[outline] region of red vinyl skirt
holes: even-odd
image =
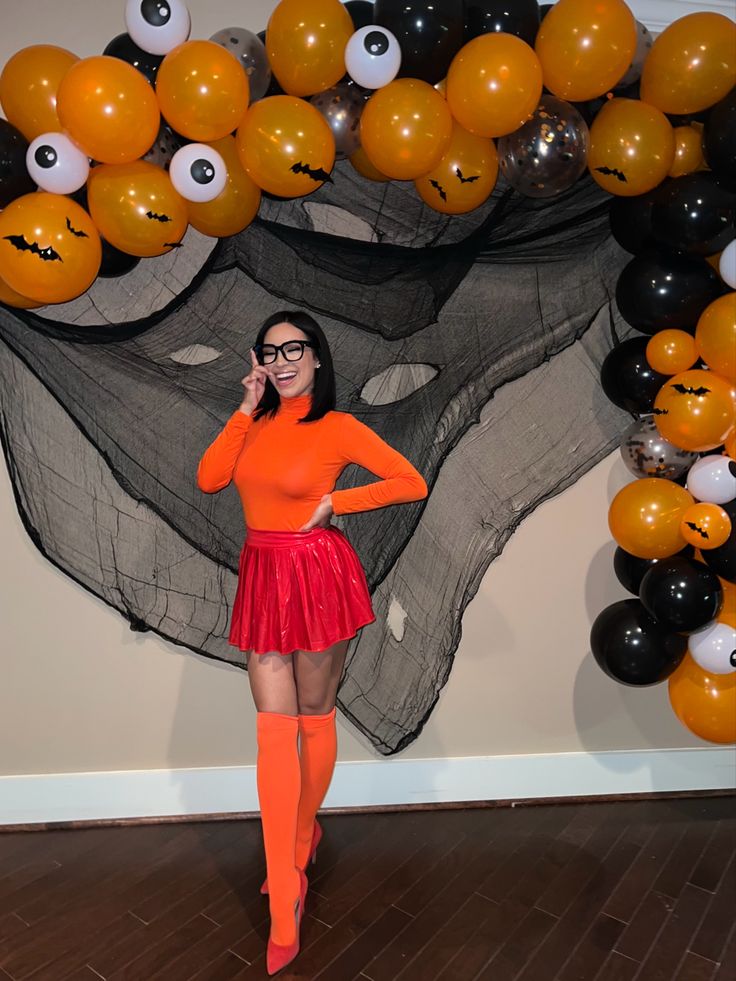
[[[229,638],[230,645],[259,654],[274,652],[286,655],[296,650],[321,651],[340,640],[352,638],[359,628],[376,620],[364,571],[355,550],[341,530],[331,524],[328,528],[317,527],[305,532],[258,530],[248,528],[239,563],[238,587],[234,603]]]

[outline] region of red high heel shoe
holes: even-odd
[[[316,861],[316,849],[322,837],[322,829],[315,818],[312,841],[306,865],[309,865],[310,861],[314,864]],[[260,889],[261,894],[268,894],[268,878],[266,877]]]
[[[266,961],[267,973],[272,976],[292,961],[298,954],[300,947],[300,928],[303,915],[308,884],[307,876],[302,869],[298,869],[300,880],[300,895],[295,905],[296,936],[292,945],[280,945],[273,942],[270,936],[267,944]]]

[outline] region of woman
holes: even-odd
[[[271,928],[267,949],[267,971],[271,975],[296,957],[307,885],[305,868],[314,855],[322,832],[315,818],[331,780],[336,757],[335,701],[348,644],[361,627],[375,620],[364,571],[346,536],[329,522],[332,514],[347,514],[426,498],[427,486],[421,475],[403,456],[350,413],[337,411],[334,369],[327,339],[314,319],[304,312],[280,312],[268,318],[259,330],[251,356],[251,371],[243,380],[245,398],[200,460],[197,485],[207,493],[217,492],[234,480],[243,504],[246,532],[228,642],[245,651],[250,685],[257,711],[257,782],[268,877],[261,890],[269,893]],[[343,468],[355,462],[384,479],[351,489],[332,490]]]

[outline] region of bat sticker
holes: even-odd
[[[66,221],[66,225],[69,231],[76,237],[89,237],[85,232],[80,230],[76,230],[72,225],[69,218],[67,216]]]
[[[671,387],[680,394],[691,394],[699,396],[702,396],[709,393],[710,389],[704,386],[696,388],[677,383]]]
[[[705,540],[709,539],[708,532],[698,526],[693,522],[686,522],[687,527],[693,531],[698,533]]]
[[[665,415],[669,414],[669,410],[660,408],[653,407],[652,411],[654,415]]]
[[[471,183],[476,181],[480,179],[480,175],[476,175],[468,177],[464,177],[459,167],[455,167],[455,172],[461,183]]]
[[[290,168],[291,172],[297,174],[301,173],[305,174],[316,182],[321,182],[328,181],[333,183],[331,176],[328,172],[321,168],[315,169],[299,161]]]
[[[440,182],[434,179],[430,179],[430,185],[435,188],[438,192],[440,196],[443,201],[447,201],[447,194]]]
[[[158,221],[162,223],[168,222],[172,221],[172,218],[165,214],[161,214],[155,213],[149,210],[146,214],[147,218]]]
[[[182,242],[177,242],[173,243],[167,242],[163,245],[172,248],[181,248],[182,246]]]
[[[607,176],[615,176],[620,182],[627,183],[627,179],[624,173],[614,168],[612,169],[606,166],[595,168],[595,171]]]
[[[28,243],[23,235],[10,235],[4,237],[19,251],[29,251],[37,255],[44,261],[58,261],[63,262],[61,257],[51,246],[41,249],[37,242]]]

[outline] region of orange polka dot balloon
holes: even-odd
[[[654,421],[661,435],[679,448],[695,452],[705,452],[722,445],[733,427],[736,416],[736,387],[726,379],[712,371],[692,369],[674,376],[662,386],[655,399],[654,408]]]

